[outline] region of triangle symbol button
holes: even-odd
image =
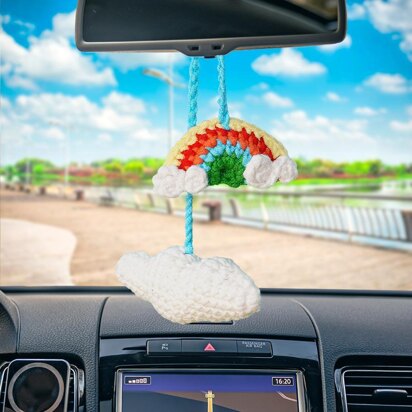
[[[207,352],[215,352],[216,350],[212,344],[210,343],[209,343],[205,346],[204,351]]]

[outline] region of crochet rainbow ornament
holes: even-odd
[[[287,152],[283,145],[273,137],[257,127],[239,119],[231,118],[229,124],[229,129],[223,128],[217,119],[207,120],[190,129],[171,150],[164,165],[153,179],[155,191],[159,194],[170,197],[175,197],[184,191],[193,194],[198,192],[209,186],[224,184],[234,188],[247,184],[259,188],[267,188],[277,181],[288,182],[295,178],[297,174],[296,164],[287,156]]]
[[[273,137],[249,123],[229,116],[226,95],[225,77],[223,56],[218,56],[219,103],[219,118],[197,123],[199,72],[199,58],[193,57],[190,65],[188,130],[170,151],[165,163],[153,178],[154,192],[160,195],[173,198],[185,193],[185,239],[183,247],[173,246],[151,257],[145,252],[128,253],[121,258],[116,269],[119,279],[139,297],[152,303],[159,314],[173,322],[184,324],[196,322],[225,322],[247,318],[260,310],[261,297],[259,289],[251,278],[231,259],[220,257],[202,258],[193,253],[193,195],[210,186],[224,184],[234,188],[245,185],[266,189],[277,182],[289,182],[297,176],[296,164],[288,155],[283,145]]]

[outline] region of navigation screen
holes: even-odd
[[[148,373],[124,372],[119,375],[119,390],[121,387],[121,395],[118,401],[118,410],[124,412],[218,412],[267,412],[271,411],[282,412],[299,412],[296,374],[274,373],[231,373],[222,372],[214,374],[207,373]]]

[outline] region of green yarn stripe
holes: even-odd
[[[243,175],[245,168],[242,162],[242,157],[238,158],[235,153],[231,154],[223,153],[220,157],[215,158],[213,162],[207,163],[210,168],[208,172],[208,178],[209,186],[217,185],[221,184],[225,184],[233,188],[236,188],[240,186],[245,184],[245,180]]]

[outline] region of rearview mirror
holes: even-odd
[[[346,29],[346,12],[344,0],[79,0],[76,18],[76,42],[79,49],[85,51],[179,51],[187,55],[198,56],[213,56],[227,53],[234,49],[264,48],[336,43],[344,40]]]

